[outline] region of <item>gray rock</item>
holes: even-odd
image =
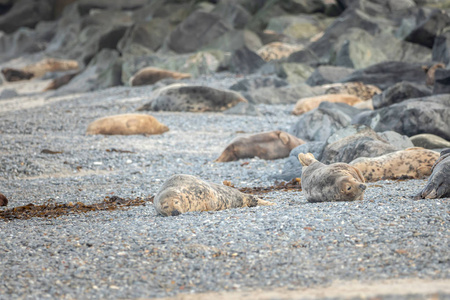
[[[378,86],[380,89],[384,90],[397,83],[403,81],[407,81],[418,84],[424,84],[426,80],[426,74],[422,68],[423,64],[402,62],[389,61],[379,63],[361,70],[357,70],[343,80],[343,82],[348,82],[359,81],[365,84],[372,84]]]
[[[321,162],[328,164],[338,162],[343,162],[348,163],[359,157],[376,157],[395,151],[399,149],[385,141],[380,137],[371,129],[367,127],[358,125],[359,126],[355,128],[357,132],[353,135],[347,136],[332,143],[328,143],[322,154]],[[343,130],[347,131],[347,127]]]
[[[379,136],[398,149],[405,149],[409,148],[414,147],[414,145],[410,139],[410,138],[404,135],[402,135],[394,131],[387,131],[379,133],[378,132],[378,137]]]
[[[401,82],[397,83],[387,89],[380,94],[374,96],[372,100],[374,109],[378,109],[384,107],[410,99],[423,97],[430,96],[433,92],[423,84],[422,85],[405,81]]]
[[[450,94],[450,70],[446,69],[437,69],[435,73],[435,81],[434,83],[433,94]]]
[[[354,117],[352,121],[353,124],[364,124],[371,127],[378,132],[392,130],[404,135],[411,136],[423,133],[429,133],[434,134],[448,140],[450,139],[450,94],[443,94],[439,95],[435,95],[423,98],[410,99],[399,103],[370,112],[364,112]]]
[[[221,20],[217,14],[203,12],[201,11],[196,11],[178,25],[176,29],[169,34],[168,47],[172,50],[178,53],[184,53],[193,52],[201,48],[231,29],[228,25]]]
[[[355,71],[354,69],[345,67],[334,66],[330,66],[319,66],[311,75],[306,81],[307,84],[313,86],[339,82],[349,75]]]
[[[339,129],[350,125],[351,120],[351,116],[346,113],[349,106],[343,103],[336,103],[324,102],[319,105],[319,107],[301,115],[298,120],[290,129],[289,133],[290,133],[306,141],[325,141],[334,133]]]
[[[422,147],[428,149],[435,149],[450,148],[450,141],[448,141],[440,137],[433,134],[428,134],[424,133],[426,134],[420,134],[410,137],[410,139],[414,146],[418,147]]]

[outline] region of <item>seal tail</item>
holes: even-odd
[[[311,153],[303,154],[305,153],[300,153],[298,156],[298,158],[302,166],[308,166],[314,162],[317,161],[314,157],[315,156]]]

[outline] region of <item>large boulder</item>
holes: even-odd
[[[361,70],[357,70],[343,80],[343,82],[350,82],[359,81],[366,84],[372,84],[379,87],[380,89],[384,90],[397,83],[403,81],[407,81],[418,84],[424,84],[426,81],[426,73],[423,68],[423,64],[417,63],[412,63],[393,61],[389,61],[376,64]]]
[[[432,95],[432,91],[424,85],[420,85],[416,83],[406,82],[408,81],[402,81],[390,87],[381,93],[373,97],[372,101],[374,109],[378,109],[384,107],[410,99],[424,97]]]
[[[442,94],[421,98],[411,99],[376,110],[372,112],[364,112],[354,117],[352,121],[353,124],[363,124],[369,126],[378,132],[392,130],[404,135],[411,136],[423,133],[429,133],[434,134],[448,140],[450,139],[450,94]]]

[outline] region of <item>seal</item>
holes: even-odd
[[[215,211],[233,208],[274,205],[274,203],[262,200],[255,196],[250,194],[245,194],[231,187],[208,182],[202,180],[192,175],[178,174],[169,178],[162,186],[154,198],[154,206],[157,212],[164,216],[173,216],[192,211]]]
[[[388,179],[416,179],[431,175],[431,170],[434,163],[439,156],[439,153],[434,151],[418,147],[415,147],[402,150],[375,157],[360,157],[350,162],[349,164],[359,169],[363,175],[366,181],[376,181]]]
[[[295,115],[300,115],[318,107],[322,102],[336,102],[345,103],[352,106],[358,103],[364,102],[358,97],[353,95],[347,94],[326,94],[328,95],[323,95],[311,97],[303,98],[298,101],[295,106],[292,113]]]
[[[301,184],[307,200],[310,202],[341,201],[346,201],[363,200],[364,192],[367,187],[363,176],[357,168],[344,163],[335,163],[330,165],[326,165],[316,160],[312,153],[299,153],[298,158],[303,167],[302,168]]]
[[[8,202],[8,200],[5,195],[4,196],[1,192],[0,194],[0,206],[7,206]]]
[[[253,135],[246,137],[240,137],[236,139],[229,145],[225,149],[219,157],[214,161],[219,162],[224,162],[235,161],[240,159],[258,157],[267,160],[273,160],[281,158],[288,157],[291,150],[296,147],[305,143],[304,141],[283,131],[277,130],[276,131],[266,132]]]
[[[162,69],[153,67],[147,67],[140,70],[136,73],[130,78],[129,82],[131,86],[137,86],[150,85],[155,83],[160,80],[167,78],[178,79],[184,79],[191,78],[191,75],[186,73],[181,73]]]
[[[430,176],[426,185],[414,198],[417,199],[426,199],[445,198],[450,197],[450,148],[441,151],[440,156],[436,161],[432,168]]]
[[[98,119],[89,124],[87,129],[86,134],[91,135],[99,134],[108,135],[125,135],[146,134],[148,135],[161,134],[170,130],[167,126],[161,123],[155,118],[152,116],[144,114],[123,114],[121,115],[115,115]]]

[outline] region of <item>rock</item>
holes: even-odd
[[[42,0],[18,0],[20,1],[15,1],[12,7],[9,11],[4,14],[0,15],[0,31],[7,33],[12,33],[21,27],[35,27],[37,23],[43,20],[50,20],[52,16],[52,1]]]
[[[149,102],[138,109],[138,111],[177,111],[192,112],[223,111],[232,107],[241,102],[249,102],[236,92],[227,90],[222,90],[204,86],[193,86],[174,84],[157,90],[152,98]]]
[[[300,99],[296,104],[292,112],[295,115],[300,115],[313,109],[318,107],[321,103],[326,102],[331,102],[335,103],[337,102],[341,103],[345,103],[349,105],[353,105],[362,102],[362,100],[356,96],[351,95],[347,94],[330,94],[328,95],[324,95]]]
[[[403,81],[397,83],[385,90],[382,94],[376,95],[373,99],[373,103],[374,109],[378,109],[384,107],[410,99],[424,97],[432,95],[431,90],[424,85],[420,85],[416,83],[406,82],[408,81]]]
[[[134,76],[130,78],[130,85],[133,86],[151,85],[155,83],[160,80],[167,78],[178,79],[182,79],[191,78],[191,74],[175,72],[152,67],[147,67],[138,71]]]
[[[334,66],[330,66],[326,65],[327,66],[319,66],[311,75],[306,81],[306,83],[312,86],[322,85],[326,84],[339,82],[356,70],[350,68]]]
[[[79,93],[91,91],[109,87],[116,86],[121,84],[121,65],[122,63],[119,57],[119,53],[117,51],[109,49],[103,49],[94,57],[86,68],[72,79],[68,84],[63,86],[58,89],[58,93],[64,94],[67,93]]]
[[[338,103],[322,102],[318,108],[301,115],[296,123],[290,128],[289,132],[294,135],[306,141],[324,141],[328,139],[330,135],[331,135],[339,129],[350,125],[351,117],[344,112],[343,109],[347,109],[348,105],[343,103]]]
[[[448,140],[450,139],[450,94],[444,94],[412,99],[378,109],[372,112],[365,112],[353,117],[352,124],[363,124],[369,126],[378,132],[383,131],[392,130],[404,135],[411,136],[423,133],[429,133],[434,134]]]
[[[315,157],[320,159],[323,150],[327,142],[309,142],[302,145],[298,146],[291,151],[289,156],[285,163],[281,174],[271,175],[273,179],[289,181],[295,178],[301,178],[302,172],[302,166],[298,159],[298,153],[312,153]]]
[[[303,47],[304,46],[295,45],[279,42],[273,42],[268,44],[267,44],[257,50],[257,54],[263,59],[266,61],[277,60],[278,60],[289,57],[291,54],[302,49]]]
[[[432,60],[437,62],[441,62],[445,64],[445,65],[449,65],[450,63],[450,30],[447,30],[447,31],[435,37],[434,44],[432,50]]]
[[[196,11],[178,25],[176,29],[169,34],[168,47],[172,50],[178,53],[184,53],[193,52],[201,48],[231,29],[221,20],[217,14],[203,12],[201,11]]]
[[[414,145],[410,139],[409,137],[405,136],[393,131],[386,131],[384,132],[378,133],[378,137],[379,136],[390,144],[397,148],[398,149],[405,149],[409,148],[414,147]]]
[[[420,134],[410,137],[411,142],[417,147],[422,147],[428,149],[437,149],[450,148],[450,141],[448,141],[440,137],[433,134],[429,134],[423,133],[425,134]]]
[[[357,70],[343,80],[341,82],[352,82],[359,81],[365,84],[371,84],[376,86],[383,90],[401,81],[408,81],[417,84],[424,84],[426,81],[426,74],[423,69],[423,64],[416,63],[396,62],[391,61],[387,62],[383,62],[360,70]]]
[[[256,76],[254,77],[247,77],[239,81],[231,86],[230,89],[236,91],[250,91],[268,87],[275,88],[283,87],[289,84],[284,80],[274,76]]]
[[[6,81],[11,82],[17,81],[28,80],[34,77],[34,74],[30,72],[24,71],[19,69],[7,68],[3,68],[1,71]]]
[[[421,22],[405,39],[407,41],[425,46],[432,49],[436,36],[440,35],[444,28],[450,25],[450,16],[444,12],[436,9],[432,12],[430,16]]]
[[[358,132],[353,135],[345,137],[334,142],[328,144],[325,148],[322,155],[321,162],[328,164],[338,162],[348,163],[359,157],[375,157],[389,153],[398,150],[397,148],[380,138],[374,131],[367,127],[363,127],[359,126],[357,130]]]
[[[325,94],[344,94],[353,95],[359,98],[364,101],[372,99],[376,95],[380,94],[382,91],[377,87],[373,85],[366,85],[360,82],[350,82],[346,83],[339,83],[324,85],[321,86],[325,89]]]
[[[446,69],[437,69],[435,73],[435,79],[433,91],[433,94],[446,94],[444,93],[450,94],[450,70]]]

